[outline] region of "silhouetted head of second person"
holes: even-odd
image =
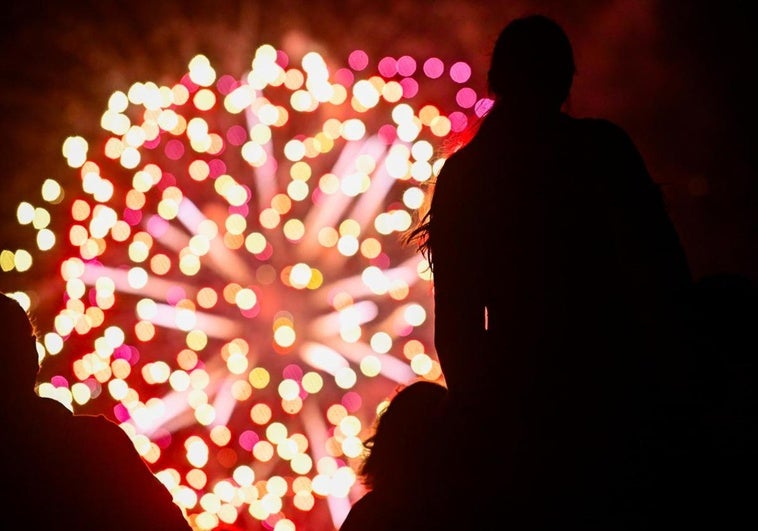
[[[542,15],[530,15],[512,21],[504,27],[497,39],[492,53],[488,79],[489,90],[496,102],[517,108],[536,107],[559,110],[568,97],[575,72],[575,66],[572,46],[562,27],[550,18]]]
[[[360,470],[364,484],[369,488],[395,492],[412,489],[420,481],[424,481],[426,473],[436,464],[432,461],[433,451],[439,443],[437,438],[448,390],[443,385],[429,381],[418,380],[401,388],[377,417],[373,435],[364,443],[369,452],[363,463]]]

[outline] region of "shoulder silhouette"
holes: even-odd
[[[1,408],[2,421],[2,468],[6,482],[0,510],[5,520],[14,522],[20,528],[89,531],[102,530],[189,531],[191,527],[167,489],[149,469],[137,452],[127,434],[114,423],[102,416],[75,415],[57,401],[39,396],[35,390],[39,362],[35,332],[29,316],[16,300],[0,293],[0,317],[5,331],[3,349],[4,368],[0,373],[4,398]]]

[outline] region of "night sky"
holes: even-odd
[[[65,139],[73,135],[102,140],[100,117],[111,94],[141,80],[170,84],[178,81],[193,56],[204,53],[219,72],[241,77],[249,68],[256,49],[265,42],[286,50],[293,58],[312,50],[321,53],[335,68],[345,66],[349,52],[363,48],[372,59],[388,56],[440,57],[447,63],[465,60],[474,70],[470,85],[483,94],[490,50],[499,31],[513,17],[538,12],[554,17],[566,30],[574,46],[578,72],[567,108],[573,115],[608,118],[626,129],[644,157],[653,179],[661,185],[672,218],[679,232],[695,278],[726,272],[744,274],[758,283],[758,235],[754,82],[756,29],[749,2],[638,0],[583,1],[405,0],[366,2],[355,0],[203,1],[92,0],[71,2],[16,2],[2,8],[0,107],[0,177],[4,186],[0,198],[0,251],[24,248],[34,253],[33,229],[18,226],[15,209],[21,200],[41,205],[40,188],[44,180],[52,177],[68,189],[79,188],[79,172],[68,167],[60,149]],[[45,325],[61,304],[63,284],[57,269],[59,255],[54,252],[38,255],[32,273],[0,272],[0,291],[36,290],[40,309],[37,320]],[[68,225],[53,220],[51,226],[62,240]]]
[[[755,33],[745,2],[665,1],[449,1],[425,2],[406,0],[387,2],[277,0],[272,2],[109,2],[13,3],[3,9],[1,121],[3,131],[0,162],[4,185],[1,220],[3,248],[22,247],[26,234],[16,230],[15,207],[20,200],[39,197],[39,184],[51,175],[63,183],[77,175],[66,167],[59,147],[69,134],[94,135],[109,94],[139,80],[173,80],[195,53],[204,52],[220,70],[243,73],[256,47],[263,42],[325,51],[338,61],[355,48],[364,48],[371,56],[413,54],[467,60],[483,88],[489,50],[498,31],[511,17],[536,10],[548,14],[563,24],[574,44],[578,70],[569,110],[578,115],[607,117],[626,128],[642,152],[654,179],[663,186],[670,211],[683,240],[695,277],[726,271],[758,276],[755,205],[756,195],[753,85],[749,81],[754,67]],[[1,275],[1,288],[12,289],[17,282],[13,274]]]

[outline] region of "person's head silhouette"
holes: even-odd
[[[14,395],[25,394],[34,389],[39,368],[39,360],[36,349],[36,336],[34,327],[29,316],[17,300],[5,294],[0,293],[0,315],[6,331],[5,338],[6,344],[4,349],[6,353],[2,375],[0,380],[6,390],[10,388],[14,389]]]
[[[443,385],[429,381],[419,380],[401,388],[378,417],[374,434],[365,443],[370,452],[360,468],[365,484],[371,488],[383,488],[400,489],[405,482],[410,483],[415,480],[422,479],[423,467],[419,468],[422,461],[429,457],[435,436],[435,423],[439,421],[447,391]]]
[[[502,30],[495,43],[487,78],[490,92],[497,101],[510,105],[559,109],[568,97],[575,72],[575,66],[572,46],[565,32],[556,22],[542,15],[530,15],[512,21]]]

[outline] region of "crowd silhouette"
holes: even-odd
[[[125,431],[103,416],[75,415],[56,400],[39,396],[35,390],[39,364],[36,335],[31,318],[16,300],[0,293],[0,320],[4,326],[3,367],[0,376],[4,396],[0,410],[2,430],[2,468],[5,487],[0,497],[0,512],[3,528],[75,531],[189,531],[191,527],[179,506],[174,503],[168,490],[150,470],[137,452]]]

